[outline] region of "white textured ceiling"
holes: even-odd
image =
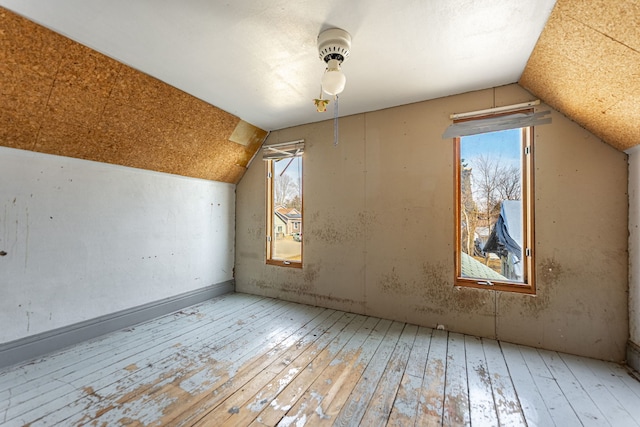
[[[316,112],[312,100],[319,95],[319,83],[324,67],[317,54],[316,37],[324,29],[338,26],[352,34],[351,57],[342,65],[348,82],[340,98],[340,116],[347,115],[517,82],[556,0],[351,0],[244,0],[226,1],[204,0],[0,0],[1,5],[51,29],[178,88],[266,130],[272,130],[331,118],[332,108],[322,114]]]

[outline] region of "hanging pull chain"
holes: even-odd
[[[335,95],[334,106],[334,146],[338,146],[338,125],[339,105],[339,100],[338,95]]]

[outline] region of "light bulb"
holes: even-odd
[[[335,59],[330,59],[327,64],[327,69],[322,77],[321,84],[324,92],[331,96],[337,95],[343,91],[346,83],[346,77],[340,68],[339,61]]]

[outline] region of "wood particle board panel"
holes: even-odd
[[[640,8],[631,1],[601,2],[569,1],[560,0],[553,11],[520,79],[520,84],[550,105],[559,110],[606,142],[620,150],[625,150],[640,143],[640,130],[636,121],[640,114],[640,104],[638,96],[640,92],[640,52],[632,47],[637,41],[640,24]]]
[[[94,92],[85,90],[79,87],[67,86],[56,81],[51,89],[43,122],[52,121],[62,121],[90,128],[97,126],[101,119],[105,104],[106,98]]]
[[[224,141],[213,141],[212,143],[201,146],[196,155],[194,162],[198,166],[197,169],[206,175],[212,175],[216,176],[216,180],[225,181],[232,175],[232,170],[235,169],[235,153],[232,146]]]
[[[574,0],[570,1],[562,0],[558,2],[558,10],[565,13],[573,19],[635,50],[640,52],[640,2],[629,0]]]
[[[640,143],[640,113],[638,105],[640,102],[640,87],[635,93],[631,93],[603,111],[599,111],[593,110],[585,115],[590,126],[599,129],[599,137],[605,141],[621,141],[620,145],[614,145],[617,149],[625,150]]]
[[[202,101],[197,101],[185,106],[184,116],[181,121],[187,126],[200,131],[202,135],[209,139],[221,139],[230,143],[228,140],[240,119],[228,113],[222,111]]]
[[[13,111],[0,109],[0,140],[5,147],[28,150],[32,149],[36,139],[40,125],[38,120],[28,115],[22,115]]]
[[[84,159],[91,158],[92,146],[89,142],[91,138],[89,129],[80,125],[61,121],[49,120],[44,122],[40,129],[35,143],[32,149],[34,151]],[[59,143],[64,140],[64,144]]]
[[[0,57],[0,67],[13,66],[18,66],[29,70],[43,76],[55,77],[60,60],[70,41],[62,36],[57,34],[20,17],[0,7]]]
[[[119,78],[113,88],[110,98],[116,105],[125,105],[136,109],[153,113],[161,116],[168,120],[176,122],[185,122],[186,111],[190,105],[200,102],[186,93],[167,85],[152,77],[128,67],[123,66]]]
[[[115,82],[118,77],[121,64],[84,46],[69,41],[69,46],[65,51],[64,55],[60,63],[56,77],[56,84],[81,89],[103,97],[108,97],[113,88]]]
[[[52,77],[40,75],[26,68],[18,66],[10,67],[4,67],[0,66],[0,104],[4,111],[11,111],[41,119],[48,101],[50,91],[54,81]]]
[[[29,150],[224,182],[237,183],[243,175],[249,160],[259,148],[267,133],[222,110],[153,78],[14,14],[0,7],[0,142],[2,146]],[[239,145],[238,128],[247,145]]]

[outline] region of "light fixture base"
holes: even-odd
[[[337,28],[332,28],[326,30],[319,34],[318,39],[318,44],[319,58],[326,63],[332,59],[336,59],[340,64],[350,56],[351,40],[351,36],[347,31]]]

